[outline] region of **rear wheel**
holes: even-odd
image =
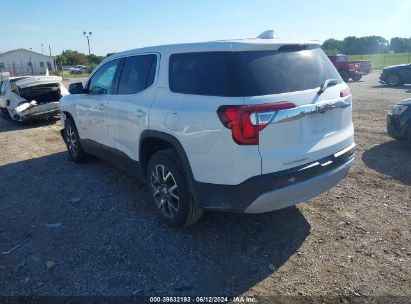
[[[361,80],[362,76],[363,75],[355,75],[352,77],[353,81],[357,81]]]
[[[80,140],[77,129],[74,122],[71,118],[67,118],[65,121],[64,136],[64,140],[68,149],[69,159],[77,163],[80,163],[87,159],[87,155],[82,148],[80,142]]]
[[[387,76],[386,81],[387,85],[392,86],[396,86],[400,85],[400,77],[396,74],[391,74]]]
[[[345,70],[341,70],[340,72],[339,70],[340,75],[344,81],[344,82],[348,82],[348,81],[350,77],[349,73],[347,73],[349,72]]]
[[[177,154],[172,148],[155,153],[151,158],[148,165],[147,174],[147,180],[151,191],[152,197],[158,212],[168,225],[178,227],[182,227],[191,225],[197,222],[203,216],[204,209],[198,206],[194,201],[189,189],[186,174],[181,164]]]

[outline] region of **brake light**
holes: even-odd
[[[232,130],[232,135],[233,139],[237,144],[244,145],[259,145],[259,132],[267,126],[277,114],[279,110],[294,108],[296,104],[289,102],[279,102],[275,103],[243,106],[221,106],[217,111],[218,117],[224,126]]]
[[[344,97],[351,95],[351,93],[350,88],[347,88],[345,89],[340,92],[340,96],[341,98]]]

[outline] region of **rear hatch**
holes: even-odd
[[[258,145],[262,161],[262,173],[270,173],[284,170],[313,162],[338,152],[349,146],[353,143],[353,131],[351,109],[351,95],[348,87],[342,80],[335,68],[320,48],[289,47],[285,46],[275,51],[262,51],[240,52],[234,53],[234,59],[242,89],[245,105],[270,104],[274,103],[293,104],[294,108],[286,108],[275,111],[268,110],[259,114],[257,119],[262,124],[259,133]],[[320,88],[329,78],[334,80],[323,92],[319,93]]]

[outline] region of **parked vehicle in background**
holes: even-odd
[[[71,74],[81,74],[86,72],[87,71],[87,67],[83,65],[78,65],[76,66],[69,69],[71,70],[69,70]]]
[[[1,82],[0,91],[0,110],[9,114],[12,119],[18,121],[29,121],[34,119],[51,117],[57,115],[59,112],[59,101],[62,96],[69,94],[67,90],[61,82],[63,78],[56,76],[24,76],[20,77],[12,77]]]
[[[353,140],[352,101],[350,90],[321,49],[320,44],[313,42],[286,43],[270,38],[264,38],[222,41],[149,47],[115,54],[101,63],[85,83],[70,84],[70,94],[60,100],[63,126],[62,135],[68,149],[69,158],[76,162],[84,161],[88,152],[113,162],[147,182],[153,201],[161,217],[171,226],[187,226],[199,220],[205,210],[220,210],[253,213],[266,212],[291,206],[309,199],[329,190],[344,179],[353,161],[355,145]]]
[[[373,67],[372,65],[372,61],[361,60],[353,61],[349,61],[347,55],[339,54],[335,56],[328,56],[331,61],[340,74],[344,81],[347,82],[351,79],[354,81],[359,81],[363,75],[367,75],[371,72]]]
[[[387,134],[396,139],[400,140],[405,141],[411,146],[411,97],[395,104],[393,108],[387,113]]]
[[[0,72],[0,81],[2,81],[7,79],[11,77],[10,72]]]
[[[380,82],[389,86],[397,86],[405,84],[411,84],[411,64],[400,64],[402,65],[397,65],[385,67],[380,75]]]

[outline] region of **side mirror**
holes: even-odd
[[[76,83],[73,83],[69,85],[69,90],[70,94],[83,94],[84,92],[83,84],[80,82]]]

